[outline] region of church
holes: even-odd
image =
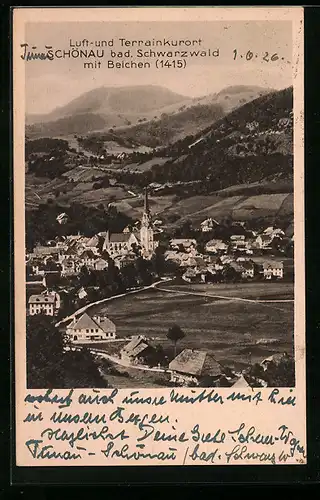
[[[133,252],[134,248],[140,248],[141,254],[144,258],[150,258],[154,252],[155,248],[158,246],[159,242],[155,236],[153,228],[151,212],[149,207],[148,192],[147,188],[145,188],[144,201],[144,209],[141,221],[140,230],[125,231],[121,233],[111,233],[108,231],[104,242],[103,249],[107,251],[112,258]]]

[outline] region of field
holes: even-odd
[[[116,186],[111,186],[107,188],[93,189],[93,185],[96,180],[91,179],[102,173],[98,170],[88,169],[90,181],[86,176],[84,169],[77,168],[72,171],[68,172],[59,179],[52,179],[36,177],[31,174],[26,174],[26,208],[35,208],[41,203],[47,202],[49,198],[53,198],[59,203],[67,206],[75,202],[87,205],[92,205],[97,206],[101,203],[105,205],[114,200],[123,200],[131,197],[124,188]],[[71,177],[71,172],[76,176],[76,182],[69,182],[68,177]],[[55,195],[59,191],[58,196]]]
[[[248,220],[260,217],[273,217],[279,214],[284,215],[288,217],[293,216],[293,199],[292,194],[285,193],[269,194],[264,194],[252,196],[241,195],[225,197],[225,195],[221,196],[217,193],[206,196],[195,196],[181,200],[168,209],[161,215],[165,218],[169,215],[175,214],[179,215],[182,219],[189,219],[194,223],[198,223],[208,217],[212,217],[218,220],[226,216],[231,216],[235,220]]]
[[[179,349],[188,348],[203,349],[214,354],[217,359],[228,366],[238,369],[247,365],[249,361],[258,362],[275,352],[284,352],[293,353],[293,302],[253,302],[257,300],[286,300],[293,298],[293,285],[289,283],[273,283],[201,285],[161,285],[161,290],[153,289],[109,302],[91,309],[90,313],[107,314],[116,325],[118,337],[143,334],[161,344],[166,348],[170,348],[170,342],[165,338],[169,327],[176,322],[182,328],[186,335],[179,345]],[[254,301],[248,302],[237,300],[237,298],[246,298]],[[227,299],[217,299],[214,295],[223,296]]]

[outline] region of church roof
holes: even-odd
[[[114,233],[110,235],[110,239],[109,241],[114,243],[123,242],[128,242],[132,233]]]

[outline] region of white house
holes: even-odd
[[[79,318],[74,318],[71,323],[67,327],[66,332],[69,337],[73,342],[77,342],[101,340],[110,340],[116,338],[116,326],[108,317],[94,316],[91,318],[86,312]]]
[[[55,293],[50,293],[46,292],[41,294],[35,295],[31,295],[28,301],[29,315],[33,316],[39,314],[43,314],[50,316],[54,316],[58,311],[60,307],[60,298],[59,294]]]
[[[69,218],[67,214],[65,213],[60,213],[57,217],[56,219],[59,224],[66,224],[68,222]]]
[[[279,262],[273,261],[271,262],[264,262],[263,265],[263,274],[265,279],[270,279],[273,277],[280,279],[284,278],[283,277],[284,267],[283,262]]]
[[[210,231],[219,224],[217,221],[211,218],[208,218],[202,222],[201,223],[200,225],[202,233],[203,232],[208,232]]]
[[[273,238],[273,236],[268,234],[261,234],[263,235],[259,235],[256,239],[256,246],[261,249],[270,248]]]
[[[92,250],[84,250],[79,257],[82,266],[83,265],[84,265],[91,269],[94,269],[97,258],[97,257],[93,252]]]
[[[99,258],[95,261],[94,265],[94,269],[99,271],[106,270],[104,269],[108,268],[108,263],[105,259]]]
[[[61,274],[65,276],[76,274],[78,273],[82,264],[81,263],[78,258],[74,258],[70,256],[61,261]]]
[[[213,239],[208,242],[207,242],[205,246],[205,250],[210,253],[226,252],[228,248],[228,245],[221,240],[217,239]]]

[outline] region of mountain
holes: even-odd
[[[209,181],[218,189],[222,189],[232,185],[255,182],[274,174],[292,175],[293,161],[293,89],[291,87],[280,91],[276,91],[258,98],[236,109],[201,132],[191,137],[187,137],[162,150],[161,155],[169,160],[153,169],[152,182],[177,181],[192,181],[202,179]]]
[[[148,156],[146,160],[125,165],[125,171],[119,172],[116,179],[122,183],[158,184],[163,188],[156,188],[156,192],[164,195],[177,195],[181,201],[160,213],[162,220],[176,219],[184,220],[186,206],[188,210],[187,217],[194,221],[209,216],[218,219],[227,214],[243,220],[272,217],[277,217],[291,223],[293,216],[292,194],[293,190],[293,89],[291,87],[280,91],[275,91],[242,105],[197,134],[180,140],[158,151],[153,159]]]
[[[98,167],[89,169],[82,165],[83,159],[73,160],[72,155],[78,157],[76,153],[67,152],[69,160],[64,160],[60,169],[62,173],[55,173],[54,161],[50,163],[52,146],[46,145],[47,162],[40,156],[38,160],[38,174],[30,164],[26,178],[28,207],[32,208],[52,197],[66,204],[82,203],[90,206],[107,205],[111,202],[117,202],[120,211],[133,218],[140,218],[144,200],[139,195],[146,184],[150,184],[150,202],[153,212],[165,222],[177,225],[188,218],[197,224],[208,216],[219,220],[228,215],[237,220],[272,222],[280,223],[285,228],[293,223],[293,88],[271,92],[239,106],[228,114],[213,121],[204,129],[159,149],[146,153],[132,153],[120,163],[110,164],[101,172]],[[46,178],[38,176],[46,165],[50,165],[50,176]],[[230,90],[221,96],[232,94]],[[240,95],[238,88],[234,95]],[[108,182],[99,181],[105,177]],[[189,108],[180,112],[190,112]],[[35,141],[31,141],[30,148]]]
[[[59,120],[62,126],[70,124],[74,127],[76,122],[81,123],[85,116],[89,130],[85,131],[90,133],[91,127],[90,122],[87,117],[98,116],[103,122],[99,123],[93,122],[92,126],[95,126],[99,128],[126,125],[133,119],[148,117],[153,117],[155,113],[161,109],[188,100],[185,96],[180,95],[160,86],[147,85],[145,86],[107,87],[98,88],[85,93],[76,98],[66,105],[57,108],[49,114],[43,115],[28,115],[26,121],[28,126],[34,126],[38,124],[46,131],[50,132],[50,127],[54,126],[54,122]],[[30,128],[29,132],[34,129]]]
[[[116,130],[117,136],[131,140],[146,146],[154,147],[162,145],[196,133],[206,127],[232,110],[252,99],[271,91],[260,87],[248,86],[238,86],[228,87],[217,93],[202,97],[192,99],[173,92],[163,87],[151,86],[119,87],[102,87],[83,94],[66,105],[61,107],[46,115],[30,115],[26,117],[26,132],[29,137],[52,137],[56,136],[65,137],[72,134],[86,134],[103,132],[111,129]]]

